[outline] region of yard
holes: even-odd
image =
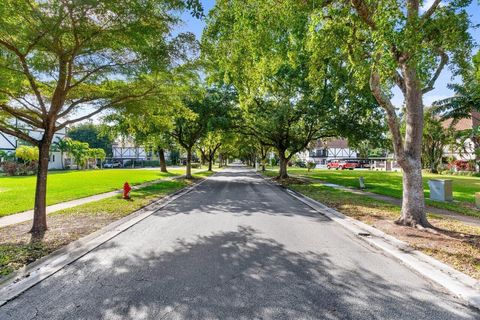
[[[48,176],[48,181],[47,204],[49,205],[111,191],[122,188],[126,181],[133,185],[140,184],[145,182],[184,174],[184,168],[169,169],[170,173],[162,173],[158,170],[136,169],[121,169],[78,171],[72,171],[50,172]],[[0,216],[4,216],[32,209],[34,205],[34,196],[36,177],[32,176],[10,177],[0,176]]]
[[[474,209],[474,198],[475,192],[480,192],[480,178],[476,177],[445,175],[423,174],[425,196],[429,205],[471,215],[480,216],[480,211]],[[359,177],[364,177],[367,190],[371,192],[396,198],[402,198],[402,173],[360,170],[338,170],[316,169],[309,172],[303,168],[289,168],[289,174],[309,177],[321,181],[355,188],[359,188]],[[453,191],[454,203],[442,203],[428,200],[429,194],[428,179],[451,179],[453,184]],[[267,173],[270,177],[277,173],[272,170]]]
[[[166,180],[131,192],[132,199],[128,201],[122,199],[120,195],[89,203],[52,213],[48,217],[49,228],[41,241],[33,241],[30,233],[31,221],[12,225],[2,228],[0,234],[0,279],[13,271],[50,253],[119,219],[126,216],[157,199],[161,198],[191,184],[192,180],[179,179],[175,180]],[[194,178],[198,181],[212,174],[211,172],[204,171],[194,174]],[[143,172],[144,178],[149,179],[147,173]],[[135,172],[140,170],[123,170],[121,171]],[[120,171],[121,170],[111,170],[106,172]],[[153,173],[160,174],[156,171],[149,171]],[[162,177],[162,174],[153,177]]]

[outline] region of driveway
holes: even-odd
[[[480,319],[480,315],[389,256],[365,244],[340,226],[312,210],[277,187],[269,185],[250,170],[240,167],[232,167],[210,178],[189,194],[178,199],[24,293],[0,308],[0,319],[281,319]]]

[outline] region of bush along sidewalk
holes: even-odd
[[[56,212],[49,215],[49,228],[42,239],[33,239],[29,232],[31,225],[30,221],[9,226],[0,229],[0,279],[14,271],[80,238],[90,234],[134,212],[155,201],[180,190],[212,174],[208,172],[201,172],[194,175],[194,181],[182,179],[166,180],[131,192],[131,199],[125,201],[121,195],[93,202]]]

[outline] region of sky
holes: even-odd
[[[428,93],[424,97],[424,103],[426,106],[431,105],[434,101],[449,97],[453,95],[453,92],[447,88],[448,84],[459,80],[457,79],[452,79],[452,73],[446,67],[435,84],[435,89]],[[205,25],[205,21],[194,18],[188,13],[184,13],[182,16],[183,24],[177,28],[178,32],[188,31],[193,32],[199,40]],[[480,25],[480,6],[479,1],[475,0],[473,2],[467,10],[467,12],[471,15],[471,19],[474,25]],[[394,92],[393,104],[399,107],[403,105],[403,99],[399,89],[395,89]],[[215,0],[201,0],[206,14],[215,5]],[[472,29],[471,33],[474,39],[478,43],[480,43],[480,29]],[[427,0],[424,5],[425,8],[428,8],[434,0]]]

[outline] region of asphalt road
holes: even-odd
[[[480,315],[392,258],[363,243],[335,223],[313,211],[277,187],[271,186],[250,171],[237,166],[215,175],[190,193],[134,226],[0,308],[0,319],[272,319],[480,319]]]

